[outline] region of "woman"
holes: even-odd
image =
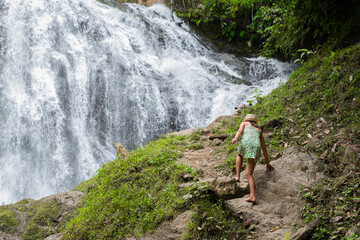
[[[235,178],[238,182],[240,179],[240,173],[243,161],[243,157],[248,159],[246,170],[245,172],[249,183],[250,189],[250,197],[244,200],[248,202],[254,203],[256,202],[255,191],[255,184],[254,180],[253,173],[256,163],[260,157],[261,153],[260,147],[262,150],[265,158],[266,166],[267,171],[274,170],[274,167],[270,165],[270,164],[264,138],[260,128],[257,123],[258,121],[255,115],[248,114],[240,125],[239,129],[235,137],[232,141],[233,145],[242,134],[242,138],[238,148],[238,152],[236,160],[236,176]]]

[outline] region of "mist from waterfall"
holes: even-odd
[[[180,19],[171,20],[171,11],[163,5],[148,7],[132,4],[125,4],[115,7],[100,3],[95,0],[0,0],[0,202],[10,203],[25,198],[38,198],[72,188],[82,181],[90,178],[103,163],[113,160],[117,156],[111,143],[120,142],[130,151],[168,132],[205,126],[218,116],[232,113],[235,106],[247,101],[251,92],[259,88],[265,96],[282,81],[286,81],[288,75],[292,69],[292,65],[262,58],[238,59],[229,54],[220,54],[207,49],[185,24],[179,25]]]

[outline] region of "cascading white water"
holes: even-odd
[[[155,5],[148,8],[134,4],[121,5],[117,8],[91,0],[0,0],[0,183],[0,202],[10,203],[25,198],[37,198],[74,187],[78,183],[92,176],[101,165],[115,158],[115,151],[112,146],[112,142],[119,141],[129,149],[134,149],[167,132],[204,126],[217,116],[232,113],[235,106],[245,102],[254,89],[259,88],[265,95],[278,84],[281,79],[285,80],[293,67],[288,64],[260,58],[239,60],[228,54],[219,54],[209,51],[190,32],[184,23],[182,27],[171,21],[171,11],[163,5]]]

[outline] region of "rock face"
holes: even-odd
[[[135,238],[137,237],[130,237],[125,240],[165,240],[163,239],[172,240],[176,240],[183,239],[187,232],[188,231],[187,226],[188,223],[191,222],[192,215],[195,213],[191,209],[180,214],[172,221],[171,222],[167,221],[161,224],[154,233],[150,234],[146,236]]]
[[[68,191],[46,197],[39,200],[34,200],[26,199],[11,205],[5,206],[7,210],[14,212],[16,218],[18,219],[19,223],[11,233],[5,233],[0,231],[0,240],[5,239],[9,240],[22,239],[26,237],[26,239],[46,239],[50,240],[61,239],[62,235],[57,233],[66,221],[68,216],[78,207],[84,195],[84,192],[74,191]]]
[[[271,240],[278,239],[284,239],[286,233],[291,234],[292,230],[291,225],[295,223],[301,226],[302,222],[300,214],[305,203],[301,195],[300,186],[305,187],[310,187],[312,183],[323,176],[319,173],[324,171],[324,165],[314,156],[298,150],[294,148],[289,148],[283,157],[270,163],[275,167],[275,171],[267,172],[264,165],[258,165],[255,169],[254,174],[256,189],[256,194],[257,204],[248,203],[243,200],[246,198],[240,198],[229,200],[226,202],[233,212],[243,219],[249,221],[256,239],[267,239]],[[241,181],[247,181],[243,172],[241,176]]]

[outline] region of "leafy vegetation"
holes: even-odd
[[[26,228],[25,232],[22,236],[24,240],[29,240],[42,239],[54,233],[50,226],[53,226],[57,219],[59,207],[57,202],[53,199],[52,201],[36,202],[30,206],[28,210],[27,217],[28,224]]]
[[[193,219],[189,226],[188,234],[186,235],[185,239],[200,239],[198,240],[207,239],[246,239],[247,233],[242,226],[242,224],[232,216],[231,212],[225,207],[223,201],[214,202],[209,200],[209,198],[202,196],[193,207],[196,211],[193,217]]]
[[[313,186],[310,192],[305,193],[304,196],[309,202],[304,208],[303,214],[304,216],[305,222],[315,221],[317,219],[321,219],[320,225],[316,230],[313,236],[313,239],[347,239],[343,237],[349,230],[353,232],[353,239],[360,238],[360,233],[355,233],[355,228],[359,229],[360,216],[359,212],[360,196],[360,190],[359,186],[360,180],[360,164],[358,163],[354,170],[345,175],[332,178],[326,178],[324,181]]]
[[[0,207],[0,231],[11,233],[15,232],[16,227],[18,226],[20,222],[19,221],[15,216],[15,212],[12,211],[7,209],[6,207]]]
[[[190,8],[186,14],[179,13],[180,16],[185,18],[199,28],[214,33],[216,38],[221,38],[231,42],[251,40],[254,44],[253,50],[261,49],[261,54],[265,56],[290,57],[296,54],[298,49],[310,49],[314,51],[321,48],[330,50],[336,47],[353,44],[359,40],[358,36],[360,9],[359,4],[350,0],[341,1],[337,0],[326,1],[316,0],[269,0],[265,1],[253,0],[226,0],[221,1],[213,0],[201,0],[202,8]]]

